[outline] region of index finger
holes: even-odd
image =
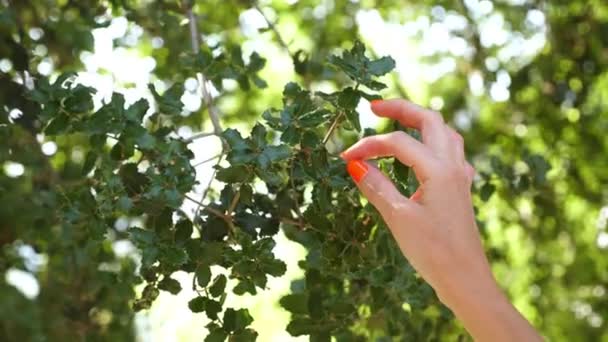
[[[421,132],[423,143],[435,150],[440,151],[444,151],[449,145],[449,140],[445,131],[445,124],[443,118],[439,113],[426,109],[408,101],[401,99],[391,99],[387,100],[375,100],[371,102],[371,108],[373,112],[379,116],[393,119],[398,121],[402,126],[414,128]]]

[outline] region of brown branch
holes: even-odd
[[[193,142],[195,140],[211,136],[217,136],[216,132],[215,131],[213,132],[201,132],[194,134],[190,137],[186,139],[184,139],[184,142],[189,143]]]
[[[237,191],[237,192],[233,198],[229,207],[226,213],[228,215],[232,216],[232,214],[234,211],[237,205],[240,198],[240,191]]]
[[[198,82],[201,95],[208,109],[209,114],[214,130],[214,134],[220,136],[223,131],[220,120],[220,114],[216,107],[214,106],[213,99],[207,86],[207,81],[202,73],[198,72],[196,76]],[[188,18],[189,22],[190,34],[192,51],[197,55],[200,51],[200,36],[198,31],[196,15],[194,13],[191,6],[186,7],[186,14]]]
[[[209,162],[220,157],[221,157],[221,155],[218,155],[211,157],[202,161],[198,163],[193,165],[194,169],[195,168],[199,166]]]
[[[334,132],[338,125],[340,120],[344,114],[343,112],[340,112],[335,118],[330,127],[328,131],[323,139],[322,144],[325,145],[330,138],[333,132]]]

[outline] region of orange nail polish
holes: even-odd
[[[373,106],[383,101],[382,99],[375,99],[370,101],[370,106]]]
[[[360,160],[352,160],[347,163],[347,170],[348,172],[356,183],[359,183],[367,173],[368,171],[368,165],[364,162]]]

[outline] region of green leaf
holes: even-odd
[[[386,56],[373,61],[371,61],[367,64],[367,68],[368,72],[376,76],[382,76],[392,71],[395,67],[395,62],[393,58]]]
[[[199,265],[196,270],[195,274],[197,282],[197,284],[201,287],[206,287],[210,281],[211,277],[211,272],[209,266],[203,265]]]
[[[216,179],[223,182],[228,183],[241,183],[250,181],[252,177],[252,174],[246,166],[242,165],[236,165],[238,166],[233,166],[225,168],[218,168],[216,175]]]
[[[223,274],[219,274],[215,279],[213,283],[209,289],[209,293],[214,297],[218,297],[224,293],[227,281],[227,278]]]
[[[99,156],[97,152],[92,150],[90,150],[87,154],[84,161],[82,171],[82,175],[86,175],[90,173],[93,169],[94,168]]]
[[[150,284],[148,284],[144,289],[142,292],[142,299],[143,299],[150,302],[154,301],[158,296],[159,295],[159,291],[154,285]]]
[[[257,332],[249,328],[236,333],[234,333],[231,337],[231,341],[234,342],[251,342],[256,341],[258,334]]]
[[[291,154],[291,149],[286,145],[281,145],[277,146],[266,146],[262,152],[257,158],[258,166],[264,169],[269,167],[273,163],[287,159]]]
[[[141,245],[153,244],[158,240],[154,231],[141,229],[141,228],[134,227],[127,230],[130,235],[130,239],[136,243],[136,244]]]
[[[293,313],[300,314],[309,314],[308,304],[309,300],[308,294],[304,293],[295,293],[297,294],[292,294],[282,297],[279,302],[282,307],[289,311]]]
[[[291,321],[288,325],[286,330],[293,336],[307,335],[316,329],[314,322],[308,318],[296,318]]]
[[[371,89],[380,90],[387,86],[373,79],[373,77],[381,76],[391,71],[395,66],[394,60],[390,57],[383,57],[373,61],[365,56],[365,46],[359,41],[355,41],[351,50],[343,52],[342,56],[330,56],[329,61],[333,66],[347,74],[356,83],[364,85]]]
[[[126,111],[124,111],[125,118],[129,121],[136,123],[141,123],[145,114],[146,114],[149,109],[148,101],[144,99],[141,99],[131,105]]]
[[[240,331],[245,329],[249,325],[253,322],[253,319],[249,313],[247,309],[242,309],[236,310],[229,308],[224,312],[223,321],[223,326],[224,330],[231,332]]]
[[[133,206],[133,202],[129,197],[125,196],[122,196],[118,199],[117,204],[118,209],[119,209],[124,212],[129,212]]]
[[[210,330],[208,335],[207,336],[204,341],[207,342],[224,342],[228,336],[228,335],[225,331],[220,328]]]
[[[213,320],[217,320],[218,319],[218,315],[222,310],[222,306],[220,302],[207,298],[205,298],[205,312],[208,317]]]
[[[158,288],[169,292],[174,295],[179,293],[181,291],[181,287],[180,283],[176,280],[172,278],[168,277],[164,277],[162,281],[158,284]]]
[[[254,146],[258,148],[262,148],[267,145],[266,141],[266,137],[267,133],[266,128],[262,125],[258,123],[252,128],[251,135],[250,139],[252,140]]]
[[[339,107],[350,110],[354,110],[357,106],[360,100],[360,93],[352,88],[348,87],[338,93],[337,103]]]
[[[359,113],[354,110],[345,110],[344,112],[347,119],[351,124],[356,131],[360,132],[361,130],[360,120],[359,117]]]
[[[153,150],[156,144],[156,138],[152,135],[146,132],[145,133],[139,136],[135,141],[139,148],[145,150]]]
[[[205,311],[206,298],[202,297],[197,297],[192,299],[191,299],[188,304],[189,309],[193,312],[197,313]]]
[[[176,243],[177,244],[181,245],[191,238],[193,232],[193,228],[192,223],[189,219],[184,219],[182,220],[181,220],[176,224],[175,229],[174,239]]]
[[[44,130],[45,134],[50,135],[48,136],[57,135],[63,133],[68,130],[69,124],[69,119],[67,115],[63,114],[59,114],[48,124]]]
[[[277,277],[279,277],[285,274],[286,270],[286,266],[284,262],[280,260],[274,259],[275,260],[270,260],[262,264],[264,271],[270,275]]]
[[[488,182],[487,182],[481,187],[480,192],[480,198],[484,201],[488,201],[495,191],[495,189],[496,189],[494,185]]]
[[[181,97],[184,92],[183,84],[175,83],[161,95],[159,95],[154,86],[155,85],[149,84],[149,89],[157,102],[160,112],[167,115],[180,115],[182,111],[183,105],[181,101]]]
[[[179,266],[185,264],[188,260],[188,256],[185,250],[177,247],[170,246],[162,251],[161,258],[168,263],[175,266]]]

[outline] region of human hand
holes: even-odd
[[[349,172],[366,198],[376,207],[390,229],[402,252],[416,270],[435,290],[441,300],[457,314],[474,337],[485,340],[504,330],[505,338],[538,336],[523,318],[518,314],[498,288],[483,249],[475,221],[470,189],[475,170],[465,159],[463,138],[444,123],[441,115],[403,100],[373,101],[371,107],[377,115],[397,120],[404,126],[420,130],[422,141],[417,140],[401,131],[364,138],[342,153]],[[406,165],[412,167],[420,184],[419,189],[409,198],[404,197],[386,176],[364,160],[378,157],[394,157]],[[493,313],[503,318],[492,330],[488,324],[479,324],[479,320]],[[508,335],[505,328],[510,321],[529,334],[531,329],[532,335]]]

